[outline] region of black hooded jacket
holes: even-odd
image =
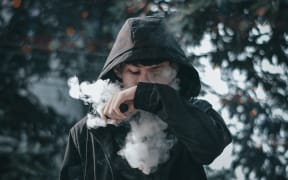
[[[163,59],[175,62],[179,65],[180,90],[179,92],[167,85],[147,83],[138,83],[135,95],[134,104],[135,108],[147,111],[156,114],[164,121],[168,124],[168,129],[177,137],[178,141],[170,151],[170,158],[167,162],[160,164],[156,172],[149,175],[145,175],[139,170],[131,168],[128,163],[117,154],[130,128],[125,126],[109,126],[104,128],[92,129],[88,129],[86,125],[87,117],[81,120],[71,128],[60,176],[60,180],[71,180],[75,179],[94,180],[200,180],[207,179],[202,165],[211,163],[223,150],[231,141],[231,135],[223,120],[207,101],[194,99],[198,95],[200,90],[200,80],[197,72],[193,66],[189,63],[185,55],[178,44],[165,25],[163,18],[157,17],[139,17],[128,19],[123,26],[119,33],[107,59],[99,78],[106,79],[115,80],[116,76],[112,70],[118,64],[129,61],[146,61],[159,59]]]

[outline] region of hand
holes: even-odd
[[[134,99],[137,86],[133,86],[124,90],[114,94],[110,100],[103,106],[101,113],[101,118],[105,120],[106,124],[108,119],[112,119],[114,123],[121,120],[126,119],[129,113],[134,111],[135,110],[134,105]],[[122,113],[119,108],[122,103],[123,105],[123,103],[128,105],[128,109],[126,112]]]

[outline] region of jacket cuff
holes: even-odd
[[[137,109],[139,109],[154,113],[155,113],[161,108],[161,104],[160,102],[158,93],[157,88],[155,84],[139,82],[136,89],[134,100],[134,107]]]

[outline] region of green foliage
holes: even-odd
[[[104,2],[98,4],[90,2],[86,3],[66,1],[38,1],[30,0],[26,1],[17,0],[13,1],[1,1],[0,10],[2,13],[0,19],[0,57],[1,61],[0,76],[0,159],[1,163],[0,168],[0,179],[57,179],[65,148],[68,131],[75,121],[59,113],[55,107],[47,106],[42,102],[40,97],[52,92],[46,91],[36,95],[31,88],[36,84],[43,81],[48,78],[61,79],[65,79],[75,74],[86,79],[95,79],[97,74],[103,61],[103,56],[99,52],[104,52],[112,38],[112,33],[110,32],[103,35],[101,23],[103,19],[101,13],[106,13],[108,4]],[[52,87],[59,88],[57,84],[51,84]],[[95,53],[96,48],[99,53]]]
[[[177,30],[182,33],[182,41],[187,46],[199,45],[205,33],[211,37],[211,41],[215,48],[207,53],[199,55],[191,54],[191,58],[195,64],[203,57],[208,58],[214,67],[218,67],[222,70],[223,78],[228,83],[229,91],[227,94],[217,94],[222,100],[223,108],[227,108],[230,114],[230,118],[238,122],[231,122],[232,126],[230,127],[233,131],[233,149],[234,158],[232,166],[234,170],[241,166],[246,179],[285,179],[288,173],[286,166],[288,162],[287,150],[288,136],[287,132],[288,124],[288,119],[287,114],[288,106],[287,91],[288,93],[287,81],[288,49],[287,45],[288,39],[288,24],[286,23],[288,14],[288,4],[284,1],[228,1],[189,1],[183,3],[184,9],[179,9],[178,22],[181,28]],[[244,87],[237,84],[237,77],[232,74],[236,71],[245,76],[245,82]],[[257,89],[264,89],[266,95],[266,99],[261,99],[259,94],[257,94]],[[270,68],[271,67],[280,67],[278,72]],[[205,88],[209,92],[209,86]]]
[[[0,179],[55,179],[59,170],[69,129],[75,121],[60,113],[52,106],[45,105],[40,99],[41,94],[32,93],[31,86],[49,77],[65,80],[69,77],[76,74],[86,80],[94,80],[99,72],[107,54],[120,27],[127,17],[132,17],[142,15],[161,14],[167,17],[171,29],[179,39],[184,48],[199,45],[204,36],[208,34],[215,48],[207,53],[198,55],[187,53],[193,64],[201,68],[198,60],[205,58],[210,61],[213,66],[222,70],[223,78],[229,86],[229,92],[225,94],[217,94],[221,100],[223,108],[229,110],[231,121],[230,128],[233,132],[233,163],[230,171],[226,170],[215,172],[211,168],[208,172],[210,179],[234,179],[234,171],[239,167],[243,168],[246,179],[283,179],[287,176],[288,118],[287,82],[288,28],[288,1],[274,0],[251,1],[247,0],[234,1],[230,0],[208,0],[134,1],[115,1],[111,0],[71,1],[19,0],[7,1],[0,1],[0,57],[1,61],[0,80],[0,161],[5,163],[0,164]],[[245,75],[245,84],[240,86],[234,75],[235,71]],[[268,97],[261,99],[257,93],[259,89],[263,89]],[[279,67],[284,71],[277,72],[269,70],[268,65]],[[211,87],[204,85],[203,93],[213,91]]]

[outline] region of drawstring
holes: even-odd
[[[95,147],[92,134],[90,134],[92,144],[92,148],[93,162],[93,172],[95,180],[96,180],[96,162],[95,155],[96,151],[95,153]]]
[[[99,145],[102,150],[102,151],[104,155],[104,157],[108,165],[112,178],[114,180],[114,175],[112,167],[108,157],[100,141],[97,137],[92,135],[91,133],[90,135],[92,139],[93,153],[94,154],[95,154],[94,143],[93,139],[94,140],[95,139]],[[96,162],[94,158],[95,158],[93,154],[94,171],[94,174],[96,174],[96,169],[95,169],[96,167],[95,162]]]
[[[88,136],[88,131],[86,131],[86,145],[85,152],[86,150],[85,159],[84,176],[84,180],[86,180],[87,172],[87,168],[88,160],[87,162],[88,156],[88,139],[89,141]]]

